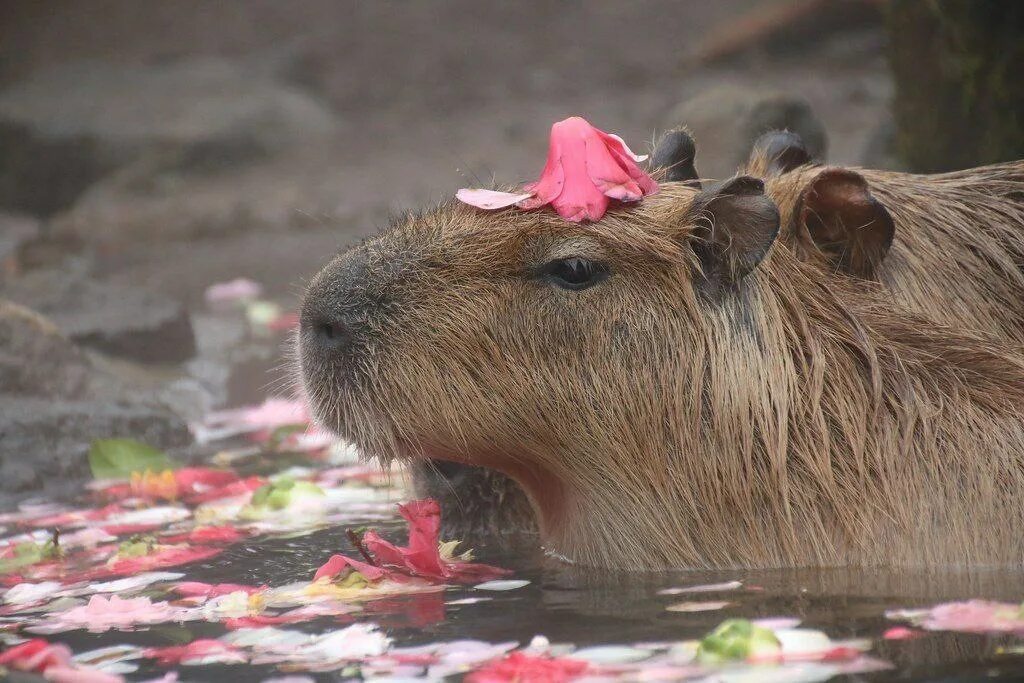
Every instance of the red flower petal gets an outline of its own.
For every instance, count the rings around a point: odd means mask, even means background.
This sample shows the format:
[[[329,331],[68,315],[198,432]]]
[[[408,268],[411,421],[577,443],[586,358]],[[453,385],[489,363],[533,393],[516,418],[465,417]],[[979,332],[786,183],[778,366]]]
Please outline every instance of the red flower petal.
[[[530,656],[520,652],[513,652],[505,657],[489,664],[465,677],[466,683],[563,683],[584,674],[590,668],[586,661],[567,659],[556,659]]]
[[[478,581],[481,577],[492,578],[509,574],[507,570],[487,565],[458,561],[445,561],[440,557],[439,541],[441,517],[439,504],[431,498],[399,505],[399,512],[409,523],[409,546],[403,549],[383,539],[372,530],[363,535],[362,542],[381,564],[413,576],[439,581]]]
[[[496,567],[456,560],[446,560],[441,557],[439,545],[440,526],[441,522],[440,507],[436,500],[426,499],[399,505],[399,511],[409,524],[409,539],[407,547],[400,547],[382,538],[374,531],[367,531],[362,537],[361,542],[377,562],[378,567],[341,555],[334,555],[314,573],[314,580],[335,576],[350,567],[364,575],[371,582],[386,576],[393,580],[401,580],[407,577],[423,578],[442,583],[449,581],[476,582],[506,575],[510,571]]]
[[[246,537],[238,528],[227,526],[218,526],[214,527],[199,527],[194,529],[186,535],[188,542],[196,544],[223,543],[226,544],[234,543]]]
[[[187,467],[175,471],[174,476],[179,487],[185,490],[194,490],[197,486],[210,487],[221,487],[238,480],[238,476],[231,471],[202,467]]]
[[[314,581],[323,578],[330,578],[340,573],[346,568],[350,567],[361,574],[369,581],[375,581],[383,577],[386,573],[383,569],[349,558],[345,556],[336,554],[332,556],[325,564],[320,567],[314,575]]]
[[[188,502],[192,504],[199,504],[221,499],[236,497],[257,489],[267,483],[267,479],[257,476],[252,476],[244,479],[235,481],[223,486],[192,495],[187,498]]]
[[[216,657],[232,661],[245,662],[245,656],[238,648],[213,639],[198,639],[184,646],[177,646],[150,648],[143,651],[145,657],[154,659],[158,664],[165,666],[173,666],[189,660],[199,660],[209,657]]]
[[[110,573],[117,575],[130,575],[147,571],[184,564],[213,557],[221,553],[224,549],[209,547],[198,546],[194,547],[173,548],[138,557],[119,559],[109,566]]]
[[[71,657],[71,651],[65,645],[53,644],[41,638],[35,638],[14,646],[0,653],[0,666],[22,671],[43,672],[51,666],[69,664]]]

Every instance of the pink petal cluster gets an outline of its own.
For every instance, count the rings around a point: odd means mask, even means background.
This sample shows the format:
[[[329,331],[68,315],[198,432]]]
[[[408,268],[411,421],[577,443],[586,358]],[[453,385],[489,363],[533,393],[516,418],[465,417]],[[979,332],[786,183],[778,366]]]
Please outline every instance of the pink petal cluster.
[[[481,209],[492,210],[515,206],[529,211],[550,204],[560,216],[572,222],[595,221],[603,217],[611,201],[634,202],[658,191],[658,184],[636,164],[647,157],[636,156],[618,136],[601,131],[581,117],[571,117],[552,125],[547,161],[538,181],[525,185],[522,193],[509,193],[478,189],[460,189],[456,196],[459,200]]]
[[[988,632],[1007,632],[1024,634],[1024,605],[975,599],[967,601],[944,603],[925,610],[894,611],[886,613],[889,618],[906,619],[927,630],[939,630],[981,633]]]
[[[407,547],[399,547],[383,539],[375,531],[367,531],[362,538],[362,542],[377,561],[376,567],[338,554],[332,557],[317,572],[313,580],[333,576],[350,566],[371,581],[394,574],[417,577],[439,582],[476,582],[506,575],[511,572],[501,568],[459,560],[448,560],[440,556],[439,541],[441,517],[439,504],[434,499],[425,499],[398,506],[400,514],[409,524],[409,539]]]
[[[69,647],[62,644],[52,644],[41,638],[35,638],[19,644],[0,653],[0,666],[15,670],[41,673],[51,666],[66,666],[70,664],[72,653]]]
[[[108,598],[94,594],[86,605],[72,608],[55,616],[55,622],[46,626],[46,630],[53,632],[86,628],[93,632],[100,632],[112,629],[130,628],[137,625],[145,625],[175,620],[183,613],[166,602],[151,602],[149,598],[121,599],[115,595]]]
[[[262,285],[246,278],[237,278],[230,281],[214,284],[208,287],[205,293],[205,299],[209,304],[214,305],[259,298],[262,293]]]
[[[0,667],[18,671],[37,673],[42,674],[46,680],[61,683],[122,683],[124,679],[120,676],[107,674],[96,670],[73,665],[71,649],[62,644],[52,644],[44,639],[36,638],[14,646],[0,654]]]

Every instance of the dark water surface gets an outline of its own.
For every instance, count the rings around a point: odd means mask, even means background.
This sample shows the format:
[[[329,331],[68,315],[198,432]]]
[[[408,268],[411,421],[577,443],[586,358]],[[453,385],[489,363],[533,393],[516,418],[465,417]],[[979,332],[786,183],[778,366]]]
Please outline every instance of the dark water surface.
[[[1020,605],[1024,595],[1024,570],[910,571],[835,568],[762,571],[731,570],[658,573],[627,573],[579,569],[544,555],[532,538],[513,542],[477,545],[475,561],[512,569],[512,578],[529,580],[529,585],[508,591],[487,591],[468,586],[451,586],[435,592],[407,594],[360,603],[363,611],[284,624],[277,628],[312,634],[334,633],[352,623],[374,623],[393,640],[392,648],[470,640],[526,645],[539,634],[554,644],[626,646],[699,640],[727,619],[798,618],[801,627],[823,631],[832,641],[870,640],[869,657],[892,665],[888,670],[835,676],[835,680],[924,681],[1024,680],[1024,635],[915,630],[912,640],[887,640],[882,636],[892,627],[912,625],[885,617],[886,610],[931,607],[945,602],[981,599]],[[235,470],[238,476],[288,474],[316,482],[342,502],[335,510],[337,522],[326,524],[322,518],[297,516],[298,525],[290,531],[267,522],[261,527],[237,514],[211,522],[192,504],[121,497],[119,505],[144,512],[151,507],[177,507],[184,516],[150,532],[160,539],[211,523],[240,529],[251,536],[228,546],[211,560],[154,569],[184,574],[183,581],[277,587],[312,580],[313,573],[335,552],[358,558],[345,531],[370,525],[399,546],[406,544],[407,526],[394,512],[403,492],[366,477],[367,468],[317,455],[260,452]],[[230,631],[222,621],[185,621],[94,633],[80,629],[42,636],[67,645],[77,654],[108,646],[165,647],[224,637]],[[259,681],[292,675],[320,681],[353,680],[361,675],[358,663],[317,672],[266,665],[158,665],[150,658],[135,658],[138,670],[124,674],[128,681],[150,680],[175,669],[181,681]],[[35,637],[22,628],[46,620],[47,605],[6,613],[0,624],[10,636]],[[124,598],[150,597],[154,602],[176,599],[167,581],[123,594]],[[721,679],[716,674],[699,680],[760,681],[773,670],[740,666]],[[700,612],[667,611],[674,603],[728,601],[726,607]],[[741,582],[738,588],[691,593],[663,594],[664,589],[728,583]],[[7,519],[6,542],[29,529],[46,530],[32,521]],[[85,494],[79,509],[98,510],[109,503],[101,494]],[[806,670],[798,677],[769,680],[822,681],[820,668],[814,678]],[[107,522],[70,523],[71,531]],[[88,561],[101,568],[107,560],[102,555]],[[83,592],[72,598],[83,605],[90,593]],[[47,577],[28,575],[20,581],[37,582]],[[112,531],[122,543],[131,532]],[[83,585],[70,578],[58,579],[64,585]],[[396,677],[373,680],[414,680]]]
[[[488,593],[491,600],[466,605],[447,605],[456,599],[481,596],[471,588],[453,587],[442,593],[410,595],[368,603],[359,618],[379,623],[399,646],[465,639],[526,642],[541,633],[555,643],[568,642],[580,646],[700,639],[726,618],[799,617],[805,627],[820,629],[833,639],[864,638],[876,640],[871,654],[894,665],[894,670],[838,677],[834,680],[890,680],[923,681],[1024,680],[1024,655],[1004,653],[1022,643],[1016,637],[934,632],[909,641],[885,641],[880,635],[895,624],[883,615],[887,609],[933,605],[945,601],[980,598],[1019,602],[1024,588],[1024,573],[1017,571],[893,571],[838,569],[759,571],[702,571],[644,574],[587,571],[570,567],[535,552],[482,552],[478,559],[515,570],[515,576],[532,582],[519,590]],[[213,561],[179,568],[190,580],[276,586],[302,579],[326,559],[325,548],[347,549],[342,528],[330,528],[296,539],[277,539],[234,546]],[[221,624],[192,622],[137,632],[68,633],[58,637],[77,652],[111,644],[167,645],[223,635]],[[248,681],[282,675],[269,666],[219,666],[179,667],[183,680]],[[660,589],[741,580],[743,589],[685,596],[657,594]],[[727,600],[734,604],[720,610],[698,613],[668,612],[665,607],[686,597],[696,600]],[[313,633],[338,626],[331,618],[320,619],[286,627]],[[388,537],[404,542],[404,530],[398,523],[387,525]],[[160,674],[167,670],[144,665],[132,680]],[[315,680],[343,680],[342,672],[311,674]]]

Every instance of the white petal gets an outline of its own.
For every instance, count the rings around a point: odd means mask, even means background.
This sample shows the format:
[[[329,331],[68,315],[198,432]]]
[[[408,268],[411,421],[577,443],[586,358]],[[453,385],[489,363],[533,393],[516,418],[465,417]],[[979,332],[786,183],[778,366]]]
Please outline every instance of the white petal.
[[[743,584],[739,581],[731,581],[717,584],[709,584],[686,587],[677,587],[664,589],[658,591],[658,595],[674,595],[686,593],[693,593],[716,592],[734,590],[741,588]]]
[[[496,580],[482,583],[474,586],[477,590],[506,591],[521,588],[529,584],[529,580]]]
[[[456,198],[466,204],[485,210],[495,210],[508,207],[531,197],[533,193],[521,193],[517,194],[483,189],[462,188],[456,194]]]
[[[622,146],[624,151],[636,162],[644,162],[648,157],[648,155],[636,155],[632,151],[621,137],[615,134],[609,133],[608,135],[619,142]]]
[[[652,653],[648,650],[625,646],[607,645],[586,648],[575,651],[571,654],[571,658],[584,660],[594,664],[603,664],[607,665],[637,662],[651,657]]]

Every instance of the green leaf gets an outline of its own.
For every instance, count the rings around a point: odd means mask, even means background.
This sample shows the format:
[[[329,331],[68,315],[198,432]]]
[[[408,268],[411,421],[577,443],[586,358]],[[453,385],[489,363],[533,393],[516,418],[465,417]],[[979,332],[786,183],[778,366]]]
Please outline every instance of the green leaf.
[[[155,537],[151,535],[135,535],[119,544],[117,555],[118,559],[132,558],[146,556],[152,553],[155,549],[157,545],[157,541]]]
[[[320,487],[310,482],[304,481],[296,481],[290,477],[282,476],[276,480],[262,486],[253,493],[249,503],[239,512],[239,516],[244,519],[259,519],[268,512],[283,510],[296,500],[303,498],[322,497],[326,495]]]
[[[140,442],[130,439],[101,439],[93,442],[88,455],[90,467],[94,477],[98,479],[108,479],[127,478],[134,472],[142,473],[147,470],[158,472],[176,468],[177,464],[172,461],[161,451]]]
[[[309,425],[302,423],[289,424],[278,427],[272,431],[268,443],[271,449],[275,450],[279,449],[284,441],[293,434],[305,432]]]
[[[10,573],[19,569],[47,560],[59,559],[62,555],[60,548],[51,539],[40,544],[30,541],[19,543],[13,547],[13,553],[10,557],[0,558],[0,574]]]
[[[758,626],[745,619],[730,619],[723,622],[700,642],[697,649],[696,658],[698,662],[708,664],[745,660],[753,655],[763,655],[780,651],[781,643],[770,629]]]

